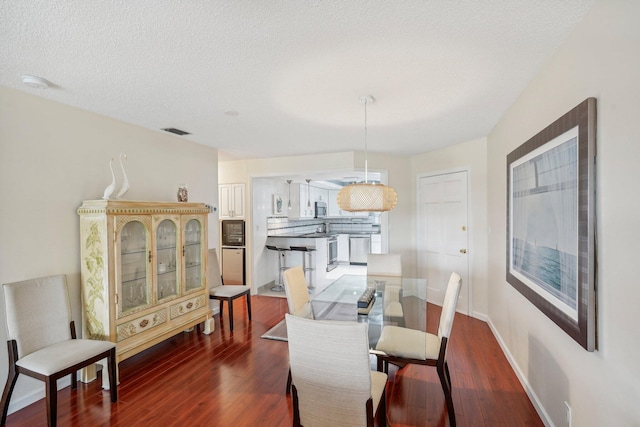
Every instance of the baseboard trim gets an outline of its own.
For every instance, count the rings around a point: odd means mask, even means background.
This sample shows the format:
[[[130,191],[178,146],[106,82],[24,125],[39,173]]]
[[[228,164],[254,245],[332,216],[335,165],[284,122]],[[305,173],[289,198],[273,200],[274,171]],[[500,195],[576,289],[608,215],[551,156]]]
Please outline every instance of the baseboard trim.
[[[544,407],[530,385],[526,377],[515,360],[498,331],[489,318],[488,317],[487,323],[494,336],[498,342],[502,350],[529,398],[545,426],[550,427],[555,427]]]

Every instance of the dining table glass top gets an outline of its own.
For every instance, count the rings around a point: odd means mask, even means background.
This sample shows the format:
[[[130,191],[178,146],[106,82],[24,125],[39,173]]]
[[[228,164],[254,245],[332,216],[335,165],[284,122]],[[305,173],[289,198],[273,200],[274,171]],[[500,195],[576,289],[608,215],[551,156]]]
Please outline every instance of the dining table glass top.
[[[315,319],[324,320],[336,320],[364,322],[368,323],[370,348],[375,349],[384,326],[395,326],[422,331],[426,330],[427,323],[426,280],[413,278],[385,276],[343,275],[328,286],[314,297],[311,301],[311,305]],[[367,288],[376,296],[371,307],[358,309],[358,301]]]

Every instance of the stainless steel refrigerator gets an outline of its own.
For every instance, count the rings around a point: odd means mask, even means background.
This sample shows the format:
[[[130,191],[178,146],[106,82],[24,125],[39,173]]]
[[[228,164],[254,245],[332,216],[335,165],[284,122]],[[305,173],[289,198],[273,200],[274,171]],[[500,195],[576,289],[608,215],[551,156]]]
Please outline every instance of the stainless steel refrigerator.
[[[223,283],[226,285],[245,285],[245,247],[222,247],[222,271]]]

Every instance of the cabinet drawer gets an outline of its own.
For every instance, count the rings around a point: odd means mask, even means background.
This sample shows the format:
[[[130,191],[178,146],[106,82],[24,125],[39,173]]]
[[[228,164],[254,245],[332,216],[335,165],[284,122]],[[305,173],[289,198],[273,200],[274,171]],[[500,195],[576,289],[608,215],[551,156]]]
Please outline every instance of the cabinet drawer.
[[[172,320],[195,310],[204,306],[207,302],[208,298],[205,298],[205,295],[199,295],[199,296],[185,300],[170,307],[170,317]]]
[[[167,322],[167,309],[162,309],[121,324],[117,326],[117,342],[119,342],[149,330]]]

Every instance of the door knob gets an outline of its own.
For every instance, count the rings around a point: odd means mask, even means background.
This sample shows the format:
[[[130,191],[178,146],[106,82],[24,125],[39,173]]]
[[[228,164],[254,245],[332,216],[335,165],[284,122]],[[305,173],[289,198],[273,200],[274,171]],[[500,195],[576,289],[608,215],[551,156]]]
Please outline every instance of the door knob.
[[[460,253],[465,254],[467,253],[467,250],[465,249],[460,249]]]

